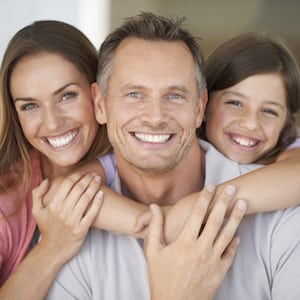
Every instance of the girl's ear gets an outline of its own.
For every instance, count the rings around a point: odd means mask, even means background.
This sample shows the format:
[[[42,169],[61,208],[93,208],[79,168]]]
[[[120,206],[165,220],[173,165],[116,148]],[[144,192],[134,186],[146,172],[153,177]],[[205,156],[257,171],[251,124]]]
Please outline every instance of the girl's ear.
[[[94,109],[97,122],[102,125],[105,124],[106,124],[107,121],[105,107],[105,103],[103,95],[99,86],[97,83],[93,83],[91,86],[91,90],[94,104]]]
[[[206,103],[207,105],[208,95],[206,87],[202,92],[199,98],[198,103],[197,111],[196,116],[196,128],[199,128],[204,120],[205,117]]]

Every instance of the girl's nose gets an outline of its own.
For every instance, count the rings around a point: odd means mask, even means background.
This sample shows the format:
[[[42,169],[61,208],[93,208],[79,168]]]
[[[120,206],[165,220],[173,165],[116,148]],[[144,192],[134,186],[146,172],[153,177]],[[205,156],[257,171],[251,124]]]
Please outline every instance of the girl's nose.
[[[259,120],[258,121],[258,116],[256,112],[249,111],[245,111],[247,112],[244,112],[240,119],[240,126],[247,129],[248,130],[254,130],[257,128]]]

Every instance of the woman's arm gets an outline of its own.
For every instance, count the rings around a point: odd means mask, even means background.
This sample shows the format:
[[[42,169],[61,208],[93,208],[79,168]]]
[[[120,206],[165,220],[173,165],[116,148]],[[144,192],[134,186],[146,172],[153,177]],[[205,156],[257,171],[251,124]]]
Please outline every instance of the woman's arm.
[[[58,187],[57,194],[48,205],[44,204],[43,199],[48,188],[48,182],[44,181],[39,187],[33,191],[33,214],[37,222],[41,235],[41,240],[28,254],[17,268],[10,276],[0,290],[0,299],[5,300],[19,299],[26,300],[33,300],[44,299],[48,290],[61,267],[72,257],[78,252],[90,227],[101,207],[103,192],[99,192],[100,184],[93,176],[76,173],[64,180],[62,185]]]
[[[101,179],[101,189],[104,194],[103,204],[99,213],[95,219],[92,226],[99,229],[131,235],[137,237],[143,238],[146,232],[143,230],[146,226],[151,218],[151,214],[148,206],[130,199],[114,191],[106,185],[107,181],[105,171],[98,159],[93,159],[95,160],[86,161],[82,164],[63,176],[55,179],[52,183],[49,191],[46,196],[47,201],[51,202],[51,199],[57,195],[57,186],[59,186],[63,180],[75,172],[81,172],[93,174],[97,174]],[[143,220],[138,218],[143,214]],[[135,229],[138,222],[138,230]]]

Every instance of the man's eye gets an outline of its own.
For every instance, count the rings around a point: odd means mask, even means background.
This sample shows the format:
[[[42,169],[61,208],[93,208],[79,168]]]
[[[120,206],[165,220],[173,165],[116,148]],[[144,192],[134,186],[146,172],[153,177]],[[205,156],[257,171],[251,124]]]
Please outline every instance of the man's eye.
[[[141,98],[141,94],[138,92],[130,92],[129,94],[128,92],[128,97],[137,98]]]
[[[178,93],[170,93],[172,94],[168,94],[166,97],[166,99],[178,101],[179,100],[183,100],[184,98],[184,96]]]
[[[77,93],[73,92],[68,92],[64,94],[63,94],[62,98],[63,102],[64,100],[68,100],[76,97],[77,95]]]
[[[23,104],[21,107],[21,111],[26,111],[34,109],[38,107],[37,104],[33,103],[25,103],[27,104]]]
[[[170,98],[175,99],[182,99],[183,98],[182,95],[181,95],[177,93],[173,93],[175,94],[171,94],[170,97]]]

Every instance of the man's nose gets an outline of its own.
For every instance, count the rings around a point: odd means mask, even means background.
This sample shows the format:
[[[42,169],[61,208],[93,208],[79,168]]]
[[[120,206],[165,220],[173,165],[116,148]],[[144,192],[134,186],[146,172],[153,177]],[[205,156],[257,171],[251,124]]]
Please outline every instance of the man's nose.
[[[151,123],[153,126],[157,126],[159,124],[165,119],[166,113],[166,109],[164,104],[162,100],[158,97],[156,98],[152,98],[147,102],[146,113],[147,118]]]

